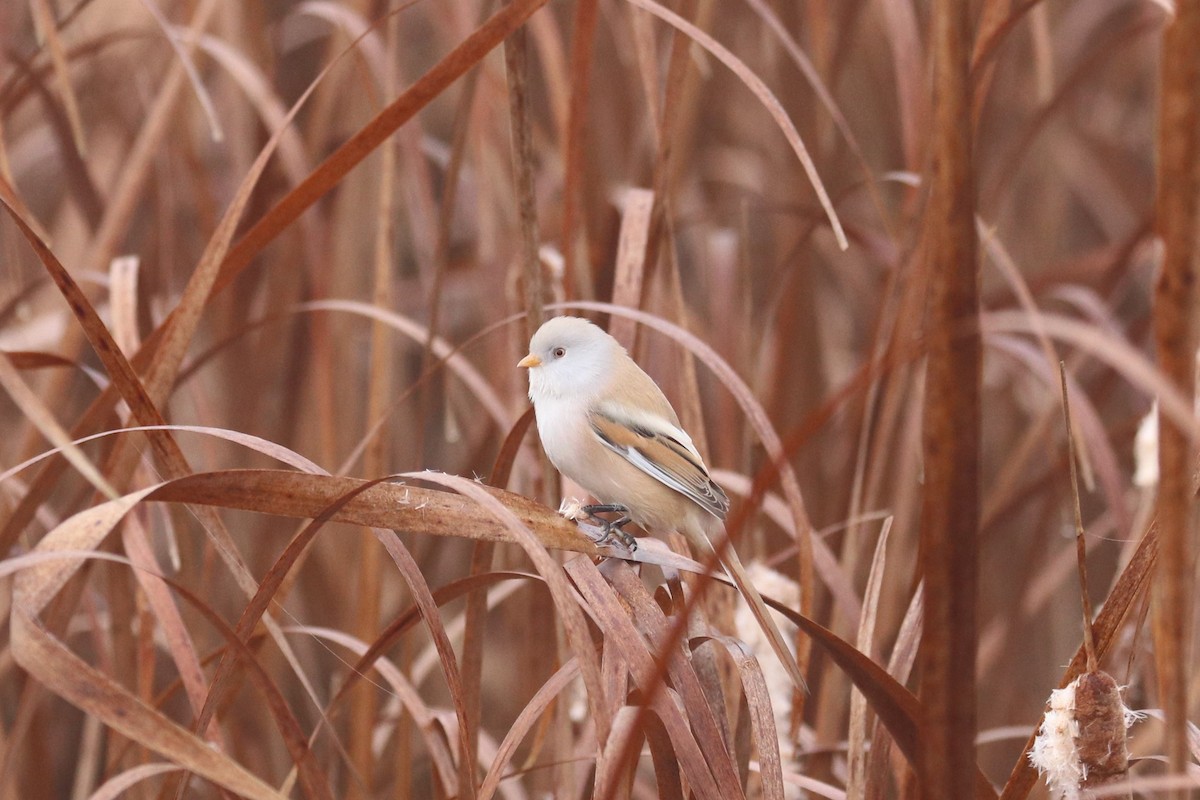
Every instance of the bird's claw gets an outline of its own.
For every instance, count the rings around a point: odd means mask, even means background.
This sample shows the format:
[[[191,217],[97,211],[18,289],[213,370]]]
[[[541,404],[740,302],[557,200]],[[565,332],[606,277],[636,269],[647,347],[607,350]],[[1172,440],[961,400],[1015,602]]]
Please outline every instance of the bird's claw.
[[[617,542],[631,553],[637,550],[637,542],[635,537],[622,528],[631,521],[628,507],[617,504],[597,504],[583,506],[578,510],[600,525],[600,537],[594,541],[599,546],[612,545]],[[617,519],[611,521],[599,516],[600,513],[618,513],[622,515]]]
[[[599,546],[609,546],[617,543],[629,552],[633,552],[637,550],[638,546],[636,538],[631,534],[618,527],[609,524],[601,525],[601,537],[595,542]]]

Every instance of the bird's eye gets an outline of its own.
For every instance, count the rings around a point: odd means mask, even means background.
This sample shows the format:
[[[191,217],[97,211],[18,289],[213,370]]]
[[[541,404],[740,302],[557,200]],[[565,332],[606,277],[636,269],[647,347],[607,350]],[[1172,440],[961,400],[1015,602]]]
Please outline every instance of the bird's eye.
[[[566,352],[565,348],[561,347],[557,347],[552,351],[555,358],[562,358]]]

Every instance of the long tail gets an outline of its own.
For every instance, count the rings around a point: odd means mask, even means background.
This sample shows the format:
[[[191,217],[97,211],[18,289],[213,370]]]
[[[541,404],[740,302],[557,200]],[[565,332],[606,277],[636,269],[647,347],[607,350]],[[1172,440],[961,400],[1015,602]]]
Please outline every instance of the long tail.
[[[745,569],[731,541],[725,546],[722,557],[723,565],[749,606],[762,631],[766,634],[772,648],[796,685],[804,692],[808,692],[807,684],[794,657],[768,608]],[[693,542],[706,550],[717,545],[704,536],[701,542]],[[725,536],[723,529],[719,534]]]

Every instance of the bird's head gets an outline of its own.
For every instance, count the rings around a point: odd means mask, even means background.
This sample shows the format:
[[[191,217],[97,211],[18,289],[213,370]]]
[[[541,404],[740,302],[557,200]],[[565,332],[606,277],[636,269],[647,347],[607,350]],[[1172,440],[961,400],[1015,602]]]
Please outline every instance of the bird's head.
[[[624,355],[624,350],[616,340],[596,325],[579,317],[561,316],[547,320],[531,338],[529,353],[517,365],[529,370],[530,386],[529,397],[535,404],[540,400],[553,398],[564,399],[585,399],[603,391],[605,382],[613,373],[614,364]]]

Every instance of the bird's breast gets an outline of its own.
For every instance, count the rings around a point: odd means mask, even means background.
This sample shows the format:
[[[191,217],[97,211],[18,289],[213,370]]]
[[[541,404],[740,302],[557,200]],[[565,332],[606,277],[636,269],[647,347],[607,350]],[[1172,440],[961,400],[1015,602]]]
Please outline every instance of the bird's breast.
[[[602,503],[616,503],[628,507],[634,520],[645,528],[670,529],[687,524],[686,520],[703,514],[695,503],[643,471],[604,445],[591,429],[587,404],[557,401],[537,403],[536,410],[538,428],[543,448],[553,464],[562,474],[576,483]]]
[[[588,423],[586,406],[575,402],[559,400],[544,400],[536,404],[536,418],[539,435],[544,450],[557,469],[578,483],[581,475],[587,472],[587,454],[589,439],[593,439]]]

